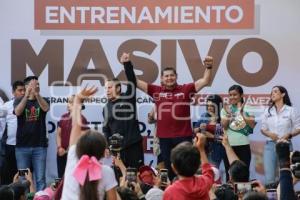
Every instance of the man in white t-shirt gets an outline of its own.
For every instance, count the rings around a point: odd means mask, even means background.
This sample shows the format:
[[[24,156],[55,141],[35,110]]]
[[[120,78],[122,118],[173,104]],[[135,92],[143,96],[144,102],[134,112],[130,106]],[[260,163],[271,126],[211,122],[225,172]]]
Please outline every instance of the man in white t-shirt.
[[[13,98],[9,101],[7,101],[2,107],[5,114],[6,112],[4,119],[3,117],[3,122],[4,128],[3,132],[0,132],[0,137],[4,136],[3,140],[6,144],[4,149],[4,163],[3,167],[1,171],[1,184],[9,184],[13,182],[13,178],[14,176],[17,172],[17,167],[15,153],[16,138],[17,126],[17,118],[15,114],[13,113],[14,109],[13,105],[16,98],[20,98],[24,96],[25,92],[25,87],[23,82],[21,81],[16,81],[13,83],[12,90]],[[6,133],[5,135],[4,133],[4,129]],[[5,129],[6,126],[6,131]]]

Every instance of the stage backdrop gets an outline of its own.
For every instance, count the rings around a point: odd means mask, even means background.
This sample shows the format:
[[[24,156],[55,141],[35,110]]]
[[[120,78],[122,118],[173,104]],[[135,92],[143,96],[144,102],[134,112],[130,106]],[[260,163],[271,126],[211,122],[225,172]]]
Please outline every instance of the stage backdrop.
[[[123,52],[129,52],[138,77],[150,83],[160,84],[160,71],[167,66],[177,68],[179,83],[193,82],[202,76],[205,69],[201,62],[207,54],[214,57],[213,75],[209,86],[202,90],[191,109],[193,122],[199,117],[204,108],[201,104],[207,94],[222,94],[226,103],[228,101],[227,90],[233,83],[242,85],[246,94],[247,105],[253,106],[258,123],[251,138],[251,146],[253,154],[251,172],[252,178],[263,178],[263,147],[265,139],[260,132],[260,116],[268,101],[272,85],[283,85],[288,89],[292,102],[299,110],[300,106],[299,70],[300,34],[299,13],[300,2],[296,0],[280,1],[246,0],[242,1],[234,0],[189,0],[183,1],[167,0],[163,1],[143,0],[120,1],[116,0],[71,0],[67,1],[55,0],[29,0],[25,1],[3,0],[0,4],[1,29],[0,34],[0,86],[11,98],[11,83],[33,74],[40,77],[41,93],[51,101],[51,108],[47,120],[49,143],[47,163],[47,177],[51,179],[56,176],[56,148],[55,139],[57,122],[66,109],[66,98],[76,92],[79,87],[87,83],[99,86],[100,90],[83,111],[89,122],[91,128],[102,130],[102,108],[106,101],[103,86],[103,82],[106,77],[117,77],[125,81],[123,68],[118,59]],[[148,124],[146,118],[149,111],[153,106],[151,98],[139,91],[137,100],[141,134],[145,137],[146,164],[155,158],[151,155],[153,126]],[[292,139],[296,149],[300,149],[299,138]]]

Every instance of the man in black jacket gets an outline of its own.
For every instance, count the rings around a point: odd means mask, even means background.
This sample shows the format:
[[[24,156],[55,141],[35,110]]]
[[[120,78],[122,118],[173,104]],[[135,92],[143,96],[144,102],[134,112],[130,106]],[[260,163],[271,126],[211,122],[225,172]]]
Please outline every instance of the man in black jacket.
[[[121,93],[121,85],[118,79],[106,80],[105,86],[108,102],[105,106],[103,110],[103,119],[104,117],[103,132],[107,139],[114,134],[118,133],[124,137],[123,141],[121,153],[121,158],[124,163],[126,167],[132,167],[137,168],[142,165],[144,161],[143,146],[143,142],[142,137],[139,130],[139,126],[137,118],[136,99],[136,80],[135,76],[133,72],[133,67],[131,63],[127,54],[123,54],[121,57],[121,61],[124,65],[125,71],[126,76],[128,80],[127,89],[125,93]]]

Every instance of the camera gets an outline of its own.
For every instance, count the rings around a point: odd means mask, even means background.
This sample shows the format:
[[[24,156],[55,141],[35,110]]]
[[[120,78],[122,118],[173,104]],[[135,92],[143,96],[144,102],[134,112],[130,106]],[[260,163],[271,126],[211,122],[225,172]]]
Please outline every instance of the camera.
[[[290,167],[293,174],[296,178],[300,179],[300,153],[299,151],[295,151],[295,153],[294,151],[291,157],[291,163],[292,163]]]
[[[110,138],[109,136],[109,149],[111,152],[113,156],[117,156],[120,152],[122,147],[123,137],[123,136],[118,133],[113,134]]]

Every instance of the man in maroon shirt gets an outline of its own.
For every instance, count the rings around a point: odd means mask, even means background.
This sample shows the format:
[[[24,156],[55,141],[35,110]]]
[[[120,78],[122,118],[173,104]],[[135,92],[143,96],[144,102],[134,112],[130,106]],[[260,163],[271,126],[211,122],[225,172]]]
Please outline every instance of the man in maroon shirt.
[[[152,97],[157,107],[157,136],[160,140],[160,145],[162,157],[166,167],[169,169],[169,178],[173,179],[175,175],[171,169],[170,156],[171,150],[178,144],[184,141],[192,141],[192,130],[190,116],[190,103],[192,96],[209,83],[211,75],[211,71],[213,64],[213,57],[207,56],[204,61],[204,65],[206,69],[203,77],[192,83],[180,85],[177,84],[177,74],[175,68],[166,68],[162,70],[161,77],[161,82],[163,86],[149,84],[141,80],[137,79],[137,87]],[[130,61],[129,54],[123,53],[127,56],[126,60]]]

